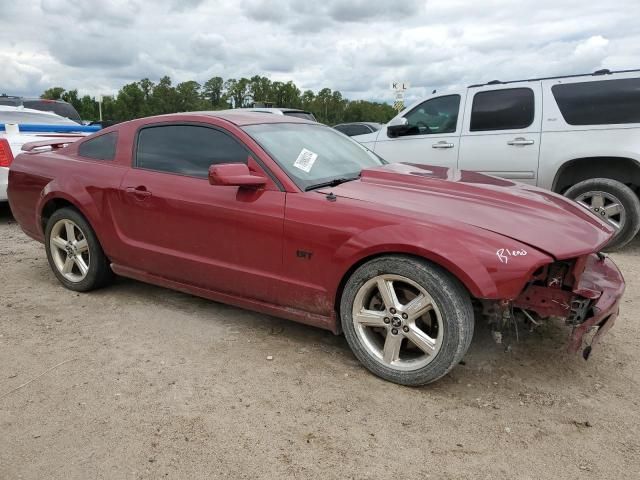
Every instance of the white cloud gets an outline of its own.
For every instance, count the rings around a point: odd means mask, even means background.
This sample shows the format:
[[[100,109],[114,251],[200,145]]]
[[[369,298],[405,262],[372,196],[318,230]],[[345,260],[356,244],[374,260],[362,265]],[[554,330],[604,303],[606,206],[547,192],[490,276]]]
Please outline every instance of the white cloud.
[[[419,97],[434,89],[443,90],[495,79],[504,80],[560,74],[583,73],[602,68],[625,69],[640,67],[640,5],[637,0],[613,0],[603,3],[568,0],[533,0],[518,2],[506,0],[472,0],[377,2],[358,0],[311,2],[304,0],[243,0],[239,2],[204,0],[116,0],[96,2],[81,0],[45,0],[29,2],[5,2],[0,13],[0,92],[36,95],[48,87],[58,85],[91,94],[115,92],[122,84],[146,77],[156,80],[167,73],[176,82],[193,79],[202,83],[212,76],[233,77],[265,75],[275,80],[293,80],[302,90],[328,87],[342,92],[347,98],[393,100],[388,86],[391,80],[408,80],[412,85],[408,99]]]

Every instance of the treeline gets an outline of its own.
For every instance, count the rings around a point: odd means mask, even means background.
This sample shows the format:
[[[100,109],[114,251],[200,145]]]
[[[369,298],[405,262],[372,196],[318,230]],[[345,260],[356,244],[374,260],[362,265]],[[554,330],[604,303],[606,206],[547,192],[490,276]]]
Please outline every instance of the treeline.
[[[265,104],[276,107],[300,108],[312,112],[320,122],[331,125],[343,122],[366,121],[385,123],[393,117],[396,111],[388,104],[357,100],[351,101],[344,98],[340,92],[325,87],[316,93],[310,90],[302,91],[291,81],[286,82],[272,81],[266,77],[256,75],[250,78],[230,79],[225,80],[220,77],[213,77],[203,84],[193,81],[186,81],[173,85],[169,76],[163,76],[157,84],[146,78],[123,86],[114,97],[103,97],[102,114],[104,120],[121,121],[152,115],[187,111],[214,110],[254,106],[254,104]],[[77,90],[66,90],[61,87],[54,87],[46,90],[40,97],[48,99],[61,99],[73,104],[83,120],[96,121],[99,117],[97,100],[87,95],[79,97]]]

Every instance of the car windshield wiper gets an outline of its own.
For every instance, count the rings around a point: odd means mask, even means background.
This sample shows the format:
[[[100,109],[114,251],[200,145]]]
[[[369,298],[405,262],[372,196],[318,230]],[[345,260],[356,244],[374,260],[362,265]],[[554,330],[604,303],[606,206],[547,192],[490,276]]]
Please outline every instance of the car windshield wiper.
[[[332,179],[332,180],[316,184],[305,187],[305,191],[308,191],[324,187],[331,187],[335,186],[351,181],[358,179],[360,177],[360,173],[356,176],[352,177],[344,177]]]

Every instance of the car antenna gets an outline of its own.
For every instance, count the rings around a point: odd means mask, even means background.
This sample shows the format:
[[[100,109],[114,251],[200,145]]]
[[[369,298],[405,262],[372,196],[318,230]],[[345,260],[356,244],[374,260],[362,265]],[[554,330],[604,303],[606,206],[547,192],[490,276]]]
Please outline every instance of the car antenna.
[[[432,92],[432,94],[435,94],[436,93],[436,89],[435,88]]]

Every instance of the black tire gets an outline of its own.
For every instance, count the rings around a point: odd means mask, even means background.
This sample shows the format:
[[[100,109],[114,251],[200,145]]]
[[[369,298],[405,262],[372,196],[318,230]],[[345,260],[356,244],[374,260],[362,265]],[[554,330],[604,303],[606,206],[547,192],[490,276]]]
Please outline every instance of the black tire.
[[[93,229],[83,216],[76,209],[69,207],[65,207],[54,212],[48,220],[45,231],[45,245],[48,262],[53,272],[62,285],[71,290],[81,292],[85,292],[105,286],[113,280],[114,275],[110,267],[110,263],[105,255]],[[88,254],[90,259],[86,275],[80,281],[72,281],[65,277],[55,263],[51,245],[51,235],[55,225],[64,220],[69,220],[75,224],[79,230],[78,236],[86,239],[88,247]]]
[[[340,309],[341,324],[347,341],[354,354],[367,369],[386,380],[402,385],[417,386],[430,383],[444,376],[456,365],[460,362],[470,345],[474,329],[474,314],[470,297],[464,286],[448,272],[438,266],[424,260],[402,255],[389,255],[371,260],[358,268],[347,281],[341,298]],[[407,278],[419,285],[431,296],[440,313],[442,324],[441,342],[439,348],[429,363],[413,370],[401,370],[385,364],[373,354],[357,334],[353,319],[352,310],[359,291],[369,282],[381,275],[395,275]]]
[[[625,219],[620,228],[608,244],[606,245],[605,250],[610,251],[621,248],[633,239],[640,229],[640,201],[631,188],[624,184],[615,180],[603,178],[596,178],[583,181],[574,185],[565,192],[565,196],[574,200],[579,199],[581,195],[591,192],[603,192],[613,197],[623,206],[625,214]],[[589,210],[597,216],[597,213]]]

